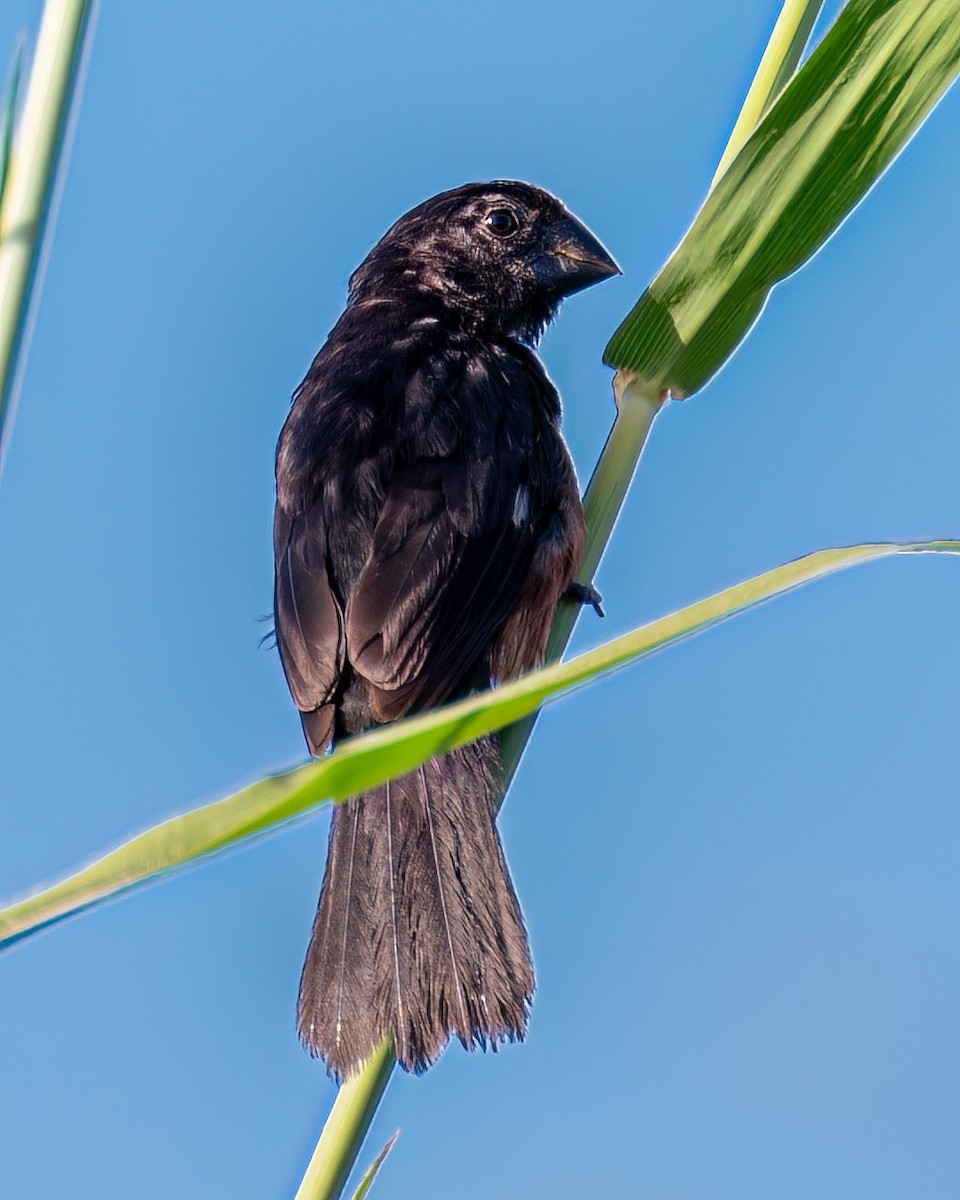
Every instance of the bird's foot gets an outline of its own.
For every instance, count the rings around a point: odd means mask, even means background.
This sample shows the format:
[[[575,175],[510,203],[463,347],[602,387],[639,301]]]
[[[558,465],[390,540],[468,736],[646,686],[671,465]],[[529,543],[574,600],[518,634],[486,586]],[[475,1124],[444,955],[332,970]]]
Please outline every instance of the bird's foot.
[[[573,580],[567,587],[564,594],[568,598],[583,605],[590,605],[602,619],[605,615],[602,605],[602,596],[597,589],[590,585],[585,585]]]

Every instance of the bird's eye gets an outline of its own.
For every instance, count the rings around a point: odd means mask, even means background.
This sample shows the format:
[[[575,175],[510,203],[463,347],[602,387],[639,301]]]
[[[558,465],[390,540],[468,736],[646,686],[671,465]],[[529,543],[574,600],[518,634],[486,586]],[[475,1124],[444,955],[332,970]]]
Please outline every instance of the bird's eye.
[[[520,226],[519,220],[513,210],[508,208],[498,208],[490,211],[484,219],[484,224],[491,233],[500,238],[505,238],[511,236],[517,232]]]

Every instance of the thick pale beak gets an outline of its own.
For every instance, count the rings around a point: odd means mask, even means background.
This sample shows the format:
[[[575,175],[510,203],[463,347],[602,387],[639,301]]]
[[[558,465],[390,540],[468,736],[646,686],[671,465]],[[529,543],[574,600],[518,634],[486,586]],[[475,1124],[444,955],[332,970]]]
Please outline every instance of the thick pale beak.
[[[548,253],[542,262],[543,275],[550,277],[541,279],[561,295],[569,295],[621,272],[619,266],[599,240],[582,222],[568,213],[553,224],[549,230]]]

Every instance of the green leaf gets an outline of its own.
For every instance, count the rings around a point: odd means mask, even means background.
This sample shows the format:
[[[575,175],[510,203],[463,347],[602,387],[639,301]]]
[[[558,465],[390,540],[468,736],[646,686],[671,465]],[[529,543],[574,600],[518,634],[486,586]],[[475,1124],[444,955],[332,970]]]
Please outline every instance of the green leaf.
[[[12,153],[13,137],[20,85],[25,39],[21,38],[14,55],[13,63],[10,72],[0,131],[0,213],[2,210]]]
[[[23,373],[17,369],[25,350],[25,334],[32,293],[38,289],[42,239],[52,233],[51,204],[72,104],[76,102],[75,89],[94,0],[62,0],[44,5],[40,27],[13,148],[13,170],[3,197],[0,231],[0,469],[9,442],[9,418],[16,406],[15,390]]]
[[[299,817],[327,800],[340,801],[408,771],[435,754],[466,743],[528,715],[548,701],[793,588],[852,565],[905,553],[960,553],[960,541],[935,541],[903,544],[883,543],[820,551],[777,568],[621,636],[570,661],[550,666],[491,691],[349,740],[323,760],[260,781],[227,798],[162,823],[52,887],[0,911],[0,945],[20,939],[38,929],[160,875]]]
[[[364,1175],[357,1190],[354,1195],[353,1200],[363,1200],[367,1195],[378,1172],[384,1161],[393,1148],[399,1136],[399,1128],[390,1138]]]
[[[956,0],[851,0],[817,49],[791,81],[723,175],[673,255],[612,338],[604,355],[608,364],[640,377],[653,394],[665,391],[684,397],[704,386],[730,356],[757,317],[773,285],[802,265],[840,225],[924,120],[960,70],[960,6]]]

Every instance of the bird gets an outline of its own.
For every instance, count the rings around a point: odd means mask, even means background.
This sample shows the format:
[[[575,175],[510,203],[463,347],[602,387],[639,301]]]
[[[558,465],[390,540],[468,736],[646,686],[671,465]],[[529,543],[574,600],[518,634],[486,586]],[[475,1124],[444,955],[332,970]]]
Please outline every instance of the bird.
[[[594,234],[551,193],[521,181],[500,180],[454,187],[423,202],[396,221],[350,277],[346,305],[295,394],[276,449],[274,619],[280,659],[311,755],[319,758],[344,739],[509,679],[540,665],[558,602],[565,594],[599,608],[599,593],[576,581],[586,534],[575,468],[562,434],[560,397],[534,348],[565,297],[620,272],[617,264]],[[322,888],[301,978],[297,1008],[299,1039],[338,1082],[352,1076],[389,1035],[401,1067],[418,1074],[434,1064],[454,1036],[467,1048],[492,1049],[525,1035],[535,983],[528,937],[495,822],[498,779],[502,770],[498,738],[491,735],[436,756],[411,772],[334,807]]]

